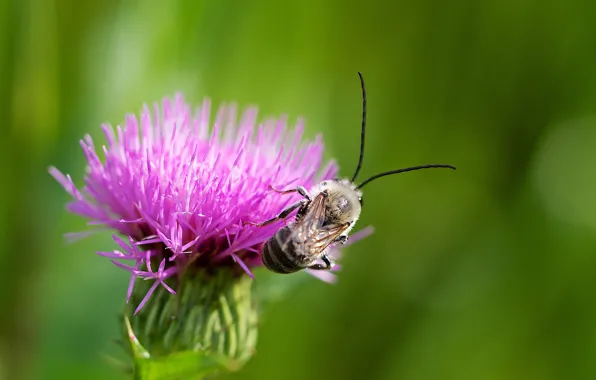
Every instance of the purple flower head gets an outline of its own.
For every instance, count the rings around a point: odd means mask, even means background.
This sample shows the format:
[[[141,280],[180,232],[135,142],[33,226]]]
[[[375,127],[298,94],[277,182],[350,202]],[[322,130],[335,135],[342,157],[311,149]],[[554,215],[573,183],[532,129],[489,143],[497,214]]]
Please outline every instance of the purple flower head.
[[[339,168],[331,161],[322,167],[323,145],[319,135],[314,141],[302,141],[303,126],[300,121],[294,129],[288,129],[285,119],[267,121],[257,125],[257,109],[248,108],[238,122],[235,106],[221,106],[212,126],[210,119],[211,103],[206,99],[195,114],[179,94],[174,100],[164,99],[161,109],[157,103],[152,111],[145,105],[139,120],[133,115],[127,116],[124,126],[114,129],[107,124],[102,127],[108,145],[100,147],[101,160],[90,136],[86,136],[81,143],[88,165],[82,190],[76,188],[71,178],[52,167],[50,172],[74,199],[68,206],[68,211],[87,217],[92,225],[102,225],[115,230],[125,237],[113,236],[119,249],[109,252],[97,252],[132,273],[128,294],[130,298],[136,278],[153,281],[151,288],[139,305],[136,312],[140,311],[158,285],[173,293],[175,286],[166,280],[200,269],[213,269],[224,266],[252,276],[251,268],[262,265],[260,251],[262,244],[287,222],[281,221],[262,227],[243,225],[243,222],[260,222],[270,218],[298,199],[300,195],[281,195],[271,190],[270,186],[277,188],[300,185],[307,188],[324,179],[335,178]],[[330,274],[326,273],[318,276],[331,281]]]

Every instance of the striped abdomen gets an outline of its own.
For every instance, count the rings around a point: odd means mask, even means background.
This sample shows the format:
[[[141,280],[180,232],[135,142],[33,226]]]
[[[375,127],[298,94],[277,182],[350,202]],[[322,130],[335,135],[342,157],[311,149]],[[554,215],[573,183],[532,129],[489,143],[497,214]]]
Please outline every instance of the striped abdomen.
[[[264,243],[262,251],[262,260],[264,265],[270,270],[279,273],[286,274],[295,272],[304,269],[314,259],[296,251],[296,245],[290,240],[292,232],[289,227],[283,227],[274,235]]]

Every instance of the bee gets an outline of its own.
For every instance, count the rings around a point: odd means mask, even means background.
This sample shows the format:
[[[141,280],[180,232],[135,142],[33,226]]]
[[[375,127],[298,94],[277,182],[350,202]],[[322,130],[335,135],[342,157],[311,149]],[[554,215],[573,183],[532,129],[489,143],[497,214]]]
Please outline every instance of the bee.
[[[301,186],[285,190],[280,190],[270,186],[271,190],[281,194],[299,193],[303,198],[285,209],[275,217],[260,223],[245,223],[258,226],[264,226],[286,218],[297,209],[295,220],[281,228],[263,244],[261,253],[262,261],[266,268],[276,273],[287,274],[296,272],[307,268],[315,270],[330,270],[334,264],[329,258],[328,253],[331,246],[346,243],[350,232],[359,218],[362,208],[362,187],[374,180],[386,176],[405,172],[431,168],[447,168],[456,170],[454,166],[441,164],[422,165],[384,172],[372,176],[358,185],[354,184],[363,163],[367,107],[367,99],[363,75],[359,72],[362,94],[362,110],[360,156],[356,169],[351,179],[340,179],[324,180],[308,190]]]

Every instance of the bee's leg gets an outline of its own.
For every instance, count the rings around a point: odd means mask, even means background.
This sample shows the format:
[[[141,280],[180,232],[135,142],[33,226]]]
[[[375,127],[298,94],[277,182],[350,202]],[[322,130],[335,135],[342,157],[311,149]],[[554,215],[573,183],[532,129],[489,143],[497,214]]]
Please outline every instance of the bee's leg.
[[[344,235],[340,235],[333,240],[334,243],[346,244],[348,239],[348,235],[346,234]],[[345,228],[349,227],[351,223],[349,222],[348,222],[344,224],[344,225]]]
[[[322,254],[321,258],[325,264],[313,264],[307,267],[308,269],[317,270],[330,270],[332,266],[332,264],[330,260],[327,255],[328,254]]]
[[[285,194],[297,192],[305,198],[310,201],[311,200],[305,188],[301,186],[297,186],[296,188],[285,190],[281,190],[277,189],[270,185],[269,184],[269,188],[276,192],[281,194]]]
[[[348,236],[346,235],[340,235],[333,241],[336,243],[345,244],[347,242],[348,238]]]
[[[304,205],[309,201],[306,200],[302,200],[300,201],[295,203],[290,206],[282,211],[279,215],[270,219],[260,223],[248,222],[243,222],[244,225],[253,225],[261,227],[272,223],[278,220],[285,219],[291,212],[300,207]]]

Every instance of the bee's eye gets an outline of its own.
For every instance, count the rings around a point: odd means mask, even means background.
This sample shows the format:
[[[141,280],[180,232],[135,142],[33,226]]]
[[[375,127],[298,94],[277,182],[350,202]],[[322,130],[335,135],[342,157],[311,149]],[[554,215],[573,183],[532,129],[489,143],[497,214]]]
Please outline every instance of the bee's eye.
[[[358,199],[360,203],[361,207],[363,204],[363,199],[364,198],[360,197]]]
[[[325,181],[321,182],[322,187],[323,186],[326,186],[327,185],[327,181]]]

